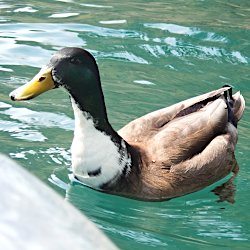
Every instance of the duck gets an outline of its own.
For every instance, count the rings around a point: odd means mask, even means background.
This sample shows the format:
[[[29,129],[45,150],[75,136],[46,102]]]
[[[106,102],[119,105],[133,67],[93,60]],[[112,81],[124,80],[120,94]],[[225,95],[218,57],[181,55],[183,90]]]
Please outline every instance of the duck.
[[[94,56],[84,48],[70,47],[65,47],[55,53],[50,60],[32,80],[10,93],[11,100],[16,101],[29,100],[47,91],[61,87],[67,90],[70,97],[75,119],[75,124],[73,140],[71,150],[72,171],[75,179],[86,186],[99,191],[107,193],[145,201],[162,201],[189,194],[200,190],[220,180],[236,170],[238,165],[235,156],[235,149],[238,137],[237,126],[243,114],[245,106],[244,98],[239,91],[233,94],[232,87],[227,85],[212,91],[151,112],[130,122],[119,130],[114,130],[108,119],[98,66]]]

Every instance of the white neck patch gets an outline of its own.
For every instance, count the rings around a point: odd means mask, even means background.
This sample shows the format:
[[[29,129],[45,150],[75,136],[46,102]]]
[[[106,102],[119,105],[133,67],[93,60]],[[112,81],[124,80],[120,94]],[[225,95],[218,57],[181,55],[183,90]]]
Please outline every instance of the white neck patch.
[[[98,189],[102,185],[121,175],[125,167],[127,168],[126,173],[127,175],[131,168],[131,158],[127,151],[125,142],[122,140],[120,152],[119,151],[119,147],[113,142],[109,136],[95,128],[93,119],[89,113],[80,110],[73,98],[71,100],[75,118],[75,124],[74,137],[71,148],[72,160],[72,167],[74,175],[82,182],[88,186]]]

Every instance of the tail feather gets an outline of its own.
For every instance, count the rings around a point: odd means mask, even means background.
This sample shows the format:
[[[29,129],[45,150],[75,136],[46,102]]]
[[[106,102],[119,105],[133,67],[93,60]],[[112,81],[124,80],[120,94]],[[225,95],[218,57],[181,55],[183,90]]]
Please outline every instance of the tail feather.
[[[233,95],[234,104],[233,106],[233,110],[232,108],[234,116],[237,121],[238,122],[241,118],[243,114],[245,107],[245,102],[244,98],[240,93],[240,91],[239,91]]]

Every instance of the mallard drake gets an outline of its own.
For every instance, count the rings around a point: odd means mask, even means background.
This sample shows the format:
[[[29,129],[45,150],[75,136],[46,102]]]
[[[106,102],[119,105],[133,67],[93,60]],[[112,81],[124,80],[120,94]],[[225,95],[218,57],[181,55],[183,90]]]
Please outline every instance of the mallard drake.
[[[108,120],[98,68],[94,57],[86,50],[79,48],[66,47],[55,53],[48,64],[29,82],[10,93],[11,100],[26,100],[31,99],[48,90],[60,87],[65,88],[69,93],[75,117],[75,125],[74,136],[71,149],[72,153],[72,171],[77,180],[94,189],[113,194],[144,200],[158,201],[180,196],[197,191],[221,179],[233,171],[237,164],[235,159],[234,152],[237,139],[237,124],[243,113],[245,105],[244,99],[240,92],[232,95],[232,89],[229,85],[219,89],[178,103],[168,107],[158,110],[132,121],[117,132],[112,127]]]

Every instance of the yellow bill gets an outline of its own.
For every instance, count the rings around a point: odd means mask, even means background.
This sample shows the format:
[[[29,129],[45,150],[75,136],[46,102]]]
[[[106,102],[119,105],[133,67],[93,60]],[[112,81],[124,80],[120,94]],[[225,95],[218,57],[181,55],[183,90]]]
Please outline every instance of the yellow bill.
[[[20,101],[23,100],[28,100],[33,98],[51,89],[55,88],[55,84],[52,78],[52,69],[50,68],[42,68],[40,72],[29,82],[15,90],[10,93],[10,96],[12,100]]]

